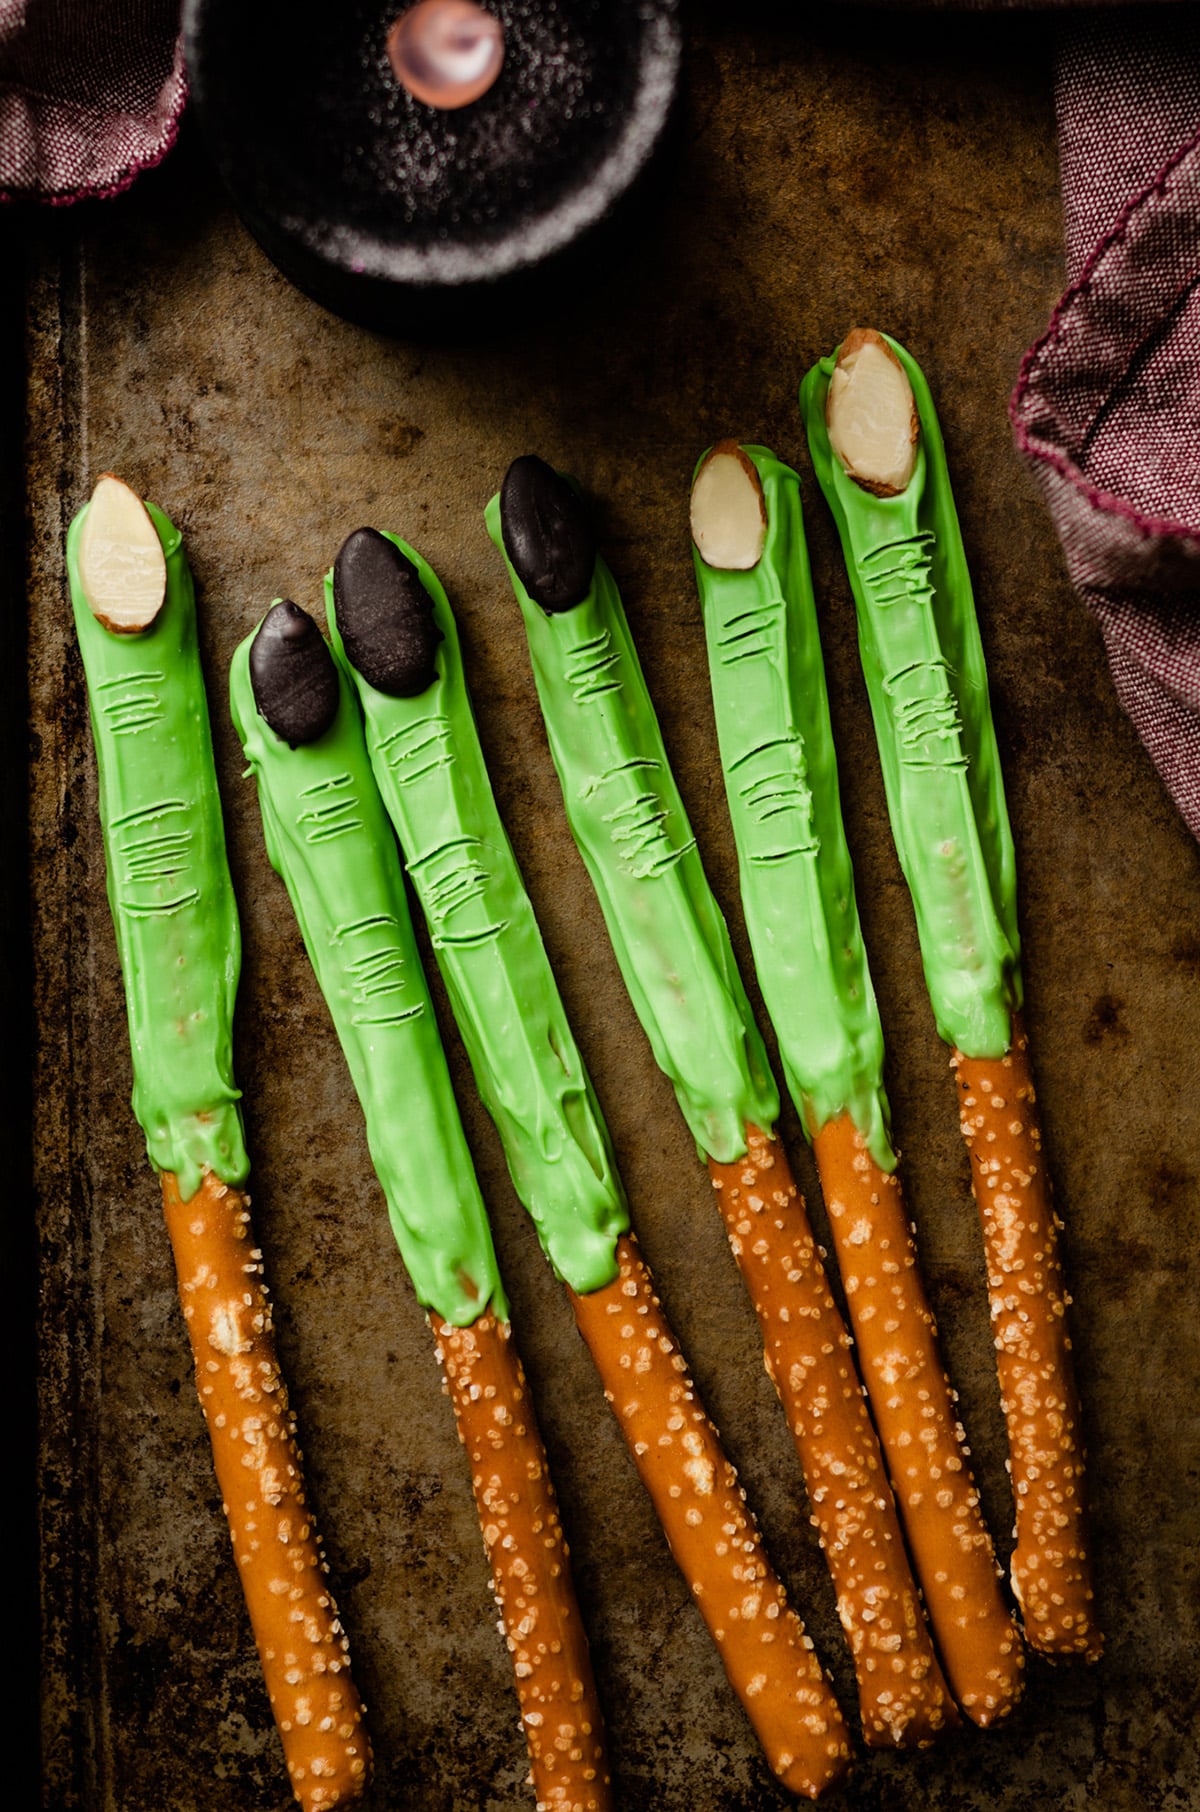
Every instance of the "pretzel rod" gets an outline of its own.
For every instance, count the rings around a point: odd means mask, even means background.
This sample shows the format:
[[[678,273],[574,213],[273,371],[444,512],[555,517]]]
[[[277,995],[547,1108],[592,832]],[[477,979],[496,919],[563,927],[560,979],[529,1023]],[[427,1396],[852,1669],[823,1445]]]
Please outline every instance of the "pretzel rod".
[[[838,1611],[855,1663],[865,1735],[868,1743],[922,1745],[959,1720],[932,1649],[876,1436],[850,1353],[850,1341],[830,1292],[805,1209],[780,1141],[748,1125],[746,1157],[727,1165],[709,1159],[709,1170],[729,1239],[761,1324],[768,1372],[779,1394],[804,1472],[816,1529],[838,1593]]]
[[[628,1213],[604,1120],[571,1030],[517,865],[498,815],[471,710],[453,613],[437,577],[416,551],[395,537],[360,528],[347,539],[325,584],[333,646],[344,655],[363,706],[367,744],[381,794],[397,831],[480,1091],[501,1135],[513,1180],[553,1265],[569,1286],[576,1317],[673,1551],[775,1772],[793,1791],[815,1795],[841,1773],[849,1750],[841,1714],[795,1613],[790,1610],[695,1387],[628,1228]]]
[[[826,1123],[814,1138],[814,1150],[868,1395],[942,1662],[958,1703],[974,1723],[986,1727],[1005,1717],[1022,1695],[1024,1667],[1020,1635],[998,1590],[994,1549],[981,1513],[954,1394],[939,1354],[935,1321],[921,1284],[915,1243],[898,1175],[880,1169],[848,1114]]]
[[[868,1397],[943,1665],[957,1701],[975,1722],[986,1725],[1007,1713],[1021,1693],[1023,1659],[1019,1634],[1001,1594],[992,1543],[981,1513],[960,1421],[940,1357],[901,1194],[883,1084],[884,1041],[859,921],[852,868],[841,815],[836,760],[796,474],[764,448],[721,441],[699,462],[692,486],[690,517],[723,772],[737,851],[743,905],[765,1003],[775,1025],[789,1087],[815,1151]]]
[[[414,937],[396,845],[369,764],[359,708],[344,667],[328,648],[313,620],[291,603],[277,603],[235,653],[231,681],[232,714],[258,787],[268,854],[287,887],[364,1110],[370,1150],[387,1202],[393,1230],[420,1301],[429,1309],[468,1458],[522,1710],[538,1803],[567,1812],[607,1812],[610,1801],[602,1722],[543,1448],[526,1394],[488,1223],[464,1136]]]
[[[253,1239],[244,1184],[249,1168],[232,1068],[231,1027],[241,949],[197,645],[192,580],[177,529],[119,480],[105,474],[68,533],[68,570],[96,746],[109,895],[123,974],[134,1068],[134,1108],[162,1183],[164,1209],[206,1422],[242,1585],[293,1789],[305,1812],[349,1805],[368,1785],[371,1751],[337,1613],[309,1512],[295,1427],[277,1357],[261,1254]]]
[[[461,1439],[471,1465],[473,1487],[513,1666],[538,1805],[556,1812],[607,1812],[613,1804],[596,1691],[585,1633],[571,1584],[568,1555],[549,1471],[510,1325],[487,1312],[466,1329],[430,1316]]]
[[[872,329],[854,329],[838,351],[808,372],[800,394],[816,474],[838,525],[857,608],[860,647],[897,849],[913,900],[926,980],[940,1036],[949,1044],[972,1107],[964,1113],[984,1231],[1016,1507],[1014,1589],[1026,1615],[1030,1642],[1045,1652],[1097,1658],[1103,1644],[1092,1620],[1090,1570],[1083,1532],[1083,1454],[1064,1318],[1066,1304],[1055,1246],[1055,1222],[1027,1107],[1033,1100],[1017,1021],[1023,993],[1016,914],[1015,864],[977,616],[936,413],[924,375],[904,348]],[[1009,1251],[1023,1267],[1018,1284],[1025,1318],[1013,1316]]]
[[[1050,1655],[1076,1653],[1092,1661],[1102,1653],[1102,1637],[1095,1623],[1083,1488],[1085,1454],[1067,1318],[1069,1303],[1058,1250],[1060,1225],[1053,1208],[1028,1057],[1028,1041],[1020,1014],[1014,1017],[1012,1046],[1000,1060],[970,1058],[956,1051],[952,1059],[960,1097],[961,1128],[970,1153],[974,1191],[983,1227],[991,1314],[1017,1510],[1012,1578],[1031,1647]]]
[[[626,1233],[618,1243],[619,1276],[612,1284],[583,1296],[570,1292],[575,1316],[678,1563],[719,1650],[725,1670],[750,1719],[774,1773],[791,1791],[814,1799],[843,1775],[850,1754],[847,1730],[817,1656],[770,1563],[735,1473],[690,1379],[633,1236]]]
[[[251,1226],[248,1195],[206,1174],[198,1192],[185,1202],[172,1172],[162,1176],[164,1214],[176,1262],[181,1302],[195,1361],[197,1387],[212,1443],[213,1459],[248,1611],[295,1796],[307,1812],[325,1812],[360,1797],[370,1769],[370,1751],[360,1700],[349,1673],[348,1646],[326,1577],[325,1563],[306,1498],[295,1420],[276,1355],[270,1302]]]
[[[844,1629],[854,1654],[868,1742],[923,1743],[956,1716],[930,1641],[875,1436],[811,1234],[783,1159],[774,1184],[782,1212],[762,1219],[749,1249],[736,1229],[744,1219],[739,1195],[772,1160],[764,1133],[748,1158],[747,1129],[776,1125],[778,1097],[735,963],[725,923],[711,893],[674,780],[613,577],[595,550],[583,505],[568,482],[534,457],[515,462],[487,513],[489,531],[504,553],[526,627],[540,700],[569,821],[598,895],[622,973],[660,1066],[672,1080],[682,1110],[721,1187],[722,1211],[734,1220],[733,1246],[750,1284],[767,1343],[795,1341],[803,1329],[787,1325],[792,1305],[822,1320],[815,1356],[838,1407],[818,1442],[803,1441],[800,1460],[818,1464],[808,1490],[829,1532],[824,1544]],[[856,1508],[847,1509],[845,1492],[824,1509],[830,1475],[855,1479]],[[868,1627],[879,1620],[879,1603],[886,1605],[885,1650],[879,1650]],[[777,1316],[770,1290],[796,1292]],[[779,1388],[791,1390],[789,1363]]]

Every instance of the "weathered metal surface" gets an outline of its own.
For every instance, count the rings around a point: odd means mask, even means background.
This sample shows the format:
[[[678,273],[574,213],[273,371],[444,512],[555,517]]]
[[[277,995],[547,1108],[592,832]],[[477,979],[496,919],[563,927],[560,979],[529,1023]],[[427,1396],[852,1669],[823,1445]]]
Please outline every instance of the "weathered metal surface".
[[[614,1134],[646,1252],[781,1568],[848,1705],[851,1677],[785,1429],[707,1182],[627,1002],[557,799],[519,625],[479,512],[512,455],[532,449],[577,472],[594,497],[714,885],[745,955],[686,535],[685,493],[694,456],[720,433],[762,440],[805,465],[794,393],[802,369],[860,319],[888,326],[919,355],[939,400],[978,590],[1020,862],[1031,1032],[1074,1289],[1107,1658],[1096,1671],[1033,1664],[1027,1704],[1007,1731],[958,1734],[922,1757],[863,1756],[838,1805],[933,1812],[1183,1808],[1200,1802],[1192,1708],[1200,1639],[1196,1301],[1200,1117],[1193,1077],[1200,954],[1200,859],[1114,701],[1096,631],[1072,599],[1048,522],[1011,449],[1004,406],[1022,349],[1040,328],[1062,280],[1047,41],[1039,24],[966,20],[933,33],[880,18],[712,8],[694,14],[683,139],[661,222],[621,272],[601,272],[576,311],[467,350],[387,342],[328,317],[280,280],[236,223],[190,142],[124,200],[33,231],[28,470],[33,747],[31,828],[36,946],[35,1166],[38,1197],[46,1804],[58,1808],[284,1808],[290,1800],[221,1522],[153,1180],[134,1124],[120,985],[104,893],[93,766],[60,565],[64,523],[106,467],[152,494],[183,527],[200,588],[203,640],[246,950],[236,1052],[255,1164],[255,1205],[322,1523],[372,1721],[379,1767],[371,1808],[531,1810],[526,1764],[466,1475],[424,1324],[395,1256],[348,1079],[263,839],[223,702],[231,649],[276,594],[316,606],[319,578],[346,532],[366,521],[404,533],[434,562],[455,600],[496,788]],[[625,1807],[694,1812],[782,1805],[663,1543],[449,1032],[448,1044],[563,1502]],[[805,485],[851,845],[889,1049],[891,1101],[928,1272],[996,1532],[1010,1520],[977,1229],[949,1074],[921,984],[911,911],[892,851],[835,536]],[[791,1118],[791,1150],[815,1200],[814,1171]]]

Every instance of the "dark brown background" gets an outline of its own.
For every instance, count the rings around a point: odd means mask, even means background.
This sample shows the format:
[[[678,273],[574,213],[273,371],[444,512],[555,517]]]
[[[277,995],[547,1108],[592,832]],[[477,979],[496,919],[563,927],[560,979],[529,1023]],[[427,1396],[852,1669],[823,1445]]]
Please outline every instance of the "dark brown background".
[[[799,376],[856,321],[887,326],[921,358],[939,400],[979,599],[1020,864],[1031,1032],[1069,1257],[1090,1445],[1105,1661],[1094,1671],[1033,1664],[1027,1705],[1004,1732],[958,1734],[922,1757],[864,1756],[835,1806],[961,1812],[1051,1807],[1174,1812],[1200,1803],[1192,1714],[1197,1681],[1197,1191],[1200,1121],[1194,1078],[1200,939],[1199,857],[1114,701],[1096,631],[1071,596],[1047,519],[1011,449],[1004,406],[1023,349],[1042,327],[1062,280],[1047,24],[963,18],[934,29],[877,13],[693,8],[685,122],[659,220],[620,271],[600,270],[573,310],[471,351],[389,342],[330,318],[280,280],[229,213],[192,139],[122,202],[28,224],[28,512],[35,997],[45,1804],[66,1809],[282,1809],[290,1802],[211,1476],[153,1179],[131,1114],[122,996],[107,911],[81,675],[69,631],[60,549],[67,520],[106,467],[153,496],[183,527],[201,592],[202,634],[246,949],[236,1052],[256,1170],[255,1205],[321,1517],[377,1744],[373,1810],[533,1812],[507,1661],[497,1636],[470,1491],[424,1323],[394,1252],[345,1068],[263,839],[223,700],[231,649],[277,593],[316,606],[319,576],[347,531],[365,521],[405,533],[434,562],[455,600],[497,790],[617,1144],[644,1248],[784,1574],[848,1705],[852,1682],[780,1410],[763,1374],[757,1332],[685,1129],[631,1012],[557,800],[517,616],[479,514],[511,456],[532,449],[579,474],[597,507],[714,886],[745,952],[684,522],[693,458],[717,434],[767,441],[807,472],[794,393]],[[574,1547],[624,1808],[698,1812],[782,1805],[663,1543],[448,1030],[447,1038]],[[890,1093],[932,1291],[1001,1545],[1011,1518],[975,1219],[950,1079],[921,982],[911,910],[893,855],[834,534],[806,475],[810,534],[861,904],[889,1046]],[[814,1199],[813,1167],[790,1119],[791,1150]]]

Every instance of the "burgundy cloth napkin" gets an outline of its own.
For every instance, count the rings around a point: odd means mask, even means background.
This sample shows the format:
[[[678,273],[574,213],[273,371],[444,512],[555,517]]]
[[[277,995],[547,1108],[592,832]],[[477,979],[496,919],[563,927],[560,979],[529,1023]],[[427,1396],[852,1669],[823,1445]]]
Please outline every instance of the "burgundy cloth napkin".
[[[121,192],[143,170],[160,161],[173,144],[187,93],[179,35],[179,0],[0,0],[0,200],[27,196],[57,204]]]
[[[1057,91],[1069,285],[1043,338],[1026,357],[1010,407],[1017,443],[1041,483],[1061,537],[1071,578],[1101,625],[1118,694],[1194,835],[1200,838],[1200,7],[1099,14],[1063,29]]]

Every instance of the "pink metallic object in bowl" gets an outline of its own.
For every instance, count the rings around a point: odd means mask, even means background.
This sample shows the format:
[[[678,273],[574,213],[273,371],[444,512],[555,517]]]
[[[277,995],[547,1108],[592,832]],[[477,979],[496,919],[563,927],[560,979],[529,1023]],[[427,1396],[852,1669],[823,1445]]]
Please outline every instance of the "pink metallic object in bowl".
[[[399,16],[388,35],[387,53],[397,79],[415,99],[445,111],[463,107],[481,98],[495,82],[504,60],[504,35],[500,21],[471,0],[420,0]]]

